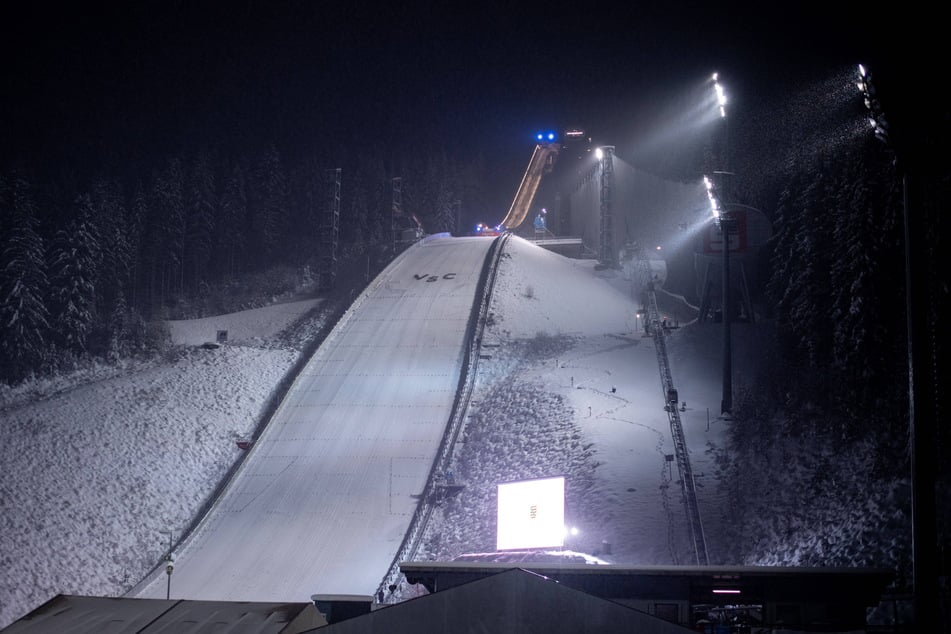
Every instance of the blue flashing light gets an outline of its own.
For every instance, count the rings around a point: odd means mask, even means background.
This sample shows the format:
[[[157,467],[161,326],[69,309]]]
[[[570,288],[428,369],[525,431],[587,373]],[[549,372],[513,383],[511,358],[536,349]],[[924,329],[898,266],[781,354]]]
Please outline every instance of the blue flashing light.
[[[550,141],[554,140],[555,136],[554,133],[550,132],[548,134],[548,140]]]

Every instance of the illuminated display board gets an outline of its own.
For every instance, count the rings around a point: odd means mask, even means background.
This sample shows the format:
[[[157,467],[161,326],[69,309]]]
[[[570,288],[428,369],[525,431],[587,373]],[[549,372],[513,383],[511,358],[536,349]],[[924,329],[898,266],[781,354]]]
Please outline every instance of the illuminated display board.
[[[497,550],[511,550],[515,549],[561,547],[564,543],[565,532],[564,515],[564,499],[565,493],[564,476],[526,481],[498,484]]]

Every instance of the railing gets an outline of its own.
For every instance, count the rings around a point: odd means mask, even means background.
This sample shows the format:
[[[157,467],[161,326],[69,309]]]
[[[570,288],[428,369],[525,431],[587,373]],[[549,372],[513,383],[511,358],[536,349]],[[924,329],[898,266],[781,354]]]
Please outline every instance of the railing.
[[[560,146],[556,143],[536,145],[533,155],[525,172],[510,209],[501,224],[511,231],[520,227],[525,220],[545,169],[551,157],[556,156]]]
[[[449,471],[456,441],[461,430],[468,407],[478,366],[483,335],[499,262],[505,245],[511,234],[505,233],[495,239],[486,258],[477,287],[466,335],[466,346],[459,383],[448,423],[422,495],[400,547],[395,556],[377,591],[377,598],[384,602],[395,599],[389,589],[397,585],[402,574],[398,565],[403,561],[414,560],[434,508],[433,502],[441,475]]]
[[[678,397],[673,381],[666,346],[667,325],[661,320],[652,283],[648,282],[646,291],[648,303],[646,316],[649,331],[654,341],[665,404],[665,409],[668,415],[675,451],[675,457],[681,477],[680,480],[685,509],[698,565],[708,565],[708,558],[703,529],[696,493],[695,481],[689,459],[689,455],[677,406]]]

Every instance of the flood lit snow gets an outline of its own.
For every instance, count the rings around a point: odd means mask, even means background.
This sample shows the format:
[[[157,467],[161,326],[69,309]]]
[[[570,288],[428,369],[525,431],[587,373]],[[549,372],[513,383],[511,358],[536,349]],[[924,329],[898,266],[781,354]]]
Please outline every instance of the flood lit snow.
[[[217,488],[244,454],[235,441],[251,433],[270,410],[276,386],[287,377],[316,324],[318,300],[307,300],[211,318],[169,324],[175,347],[164,359],[97,370],[0,391],[0,465],[0,628],[12,622],[57,594],[123,596],[162,560],[170,539],[176,544],[213,497]],[[415,558],[448,560],[494,550],[496,484],[526,478],[566,476],[566,521],[579,532],[566,541],[565,550],[589,561],[625,564],[694,564],[660,378],[654,346],[635,314],[640,305],[622,271],[596,271],[593,261],[570,260],[513,237],[502,259],[480,357],[472,402],[454,457],[455,477],[466,487],[440,504]],[[681,416],[692,463],[711,562],[717,562],[718,539],[724,519],[708,449],[717,443],[726,424],[717,417],[720,397],[719,346],[709,327],[689,323],[689,311],[662,295],[662,307],[683,324],[668,340],[674,380],[686,405]],[[201,346],[227,329],[229,341],[217,348]],[[740,383],[746,366],[740,358],[735,362]],[[312,591],[302,587],[296,601]]]

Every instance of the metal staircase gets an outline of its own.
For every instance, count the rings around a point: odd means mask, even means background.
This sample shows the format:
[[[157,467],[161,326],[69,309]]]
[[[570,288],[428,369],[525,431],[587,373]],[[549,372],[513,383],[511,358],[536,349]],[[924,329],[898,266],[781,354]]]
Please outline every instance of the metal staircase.
[[[678,410],[679,397],[673,381],[666,346],[667,328],[659,313],[653,284],[649,282],[646,289],[648,330],[654,341],[664,398],[675,450],[675,456],[680,475],[681,490],[698,566],[709,564],[703,528],[696,493],[695,481],[689,459],[689,455]]]

